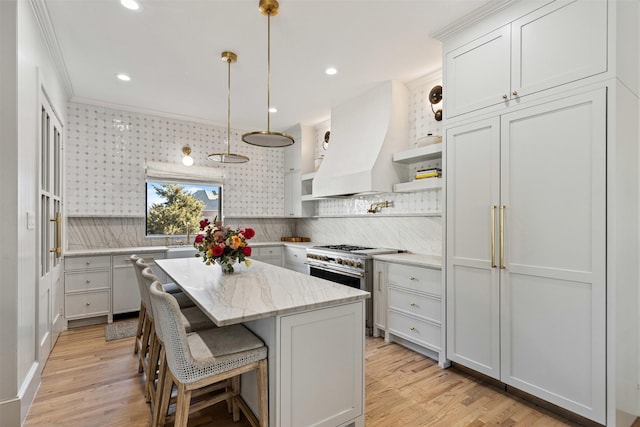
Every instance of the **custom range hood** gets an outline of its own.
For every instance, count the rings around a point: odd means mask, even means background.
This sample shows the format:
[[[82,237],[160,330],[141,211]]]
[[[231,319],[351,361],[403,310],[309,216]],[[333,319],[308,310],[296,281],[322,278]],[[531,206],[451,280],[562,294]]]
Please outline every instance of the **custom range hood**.
[[[360,194],[383,193],[392,192],[393,184],[400,182],[400,168],[392,162],[393,153],[407,148],[408,134],[408,90],[402,83],[395,81],[388,81],[338,107],[333,108],[331,112],[331,139],[323,160],[314,178],[312,192],[313,197],[321,198],[342,197]]]

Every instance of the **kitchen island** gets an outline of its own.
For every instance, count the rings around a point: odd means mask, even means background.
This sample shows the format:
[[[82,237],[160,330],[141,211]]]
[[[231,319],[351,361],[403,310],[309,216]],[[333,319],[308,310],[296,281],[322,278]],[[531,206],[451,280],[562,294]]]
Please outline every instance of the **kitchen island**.
[[[370,295],[366,292],[268,264],[256,261],[249,268],[236,264],[234,274],[223,274],[217,265],[206,266],[200,258],[156,260],[157,264],[218,326],[242,323],[262,339],[268,347],[269,377],[269,426],[301,426],[305,425],[338,426],[364,426],[364,302]],[[254,411],[258,408],[254,373],[243,375],[242,395]]]

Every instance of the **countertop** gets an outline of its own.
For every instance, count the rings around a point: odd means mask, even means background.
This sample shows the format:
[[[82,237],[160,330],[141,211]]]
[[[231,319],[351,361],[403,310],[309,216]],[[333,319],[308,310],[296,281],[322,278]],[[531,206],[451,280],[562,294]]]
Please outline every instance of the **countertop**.
[[[103,255],[115,255],[136,254],[158,252],[166,252],[172,249],[178,250],[193,247],[190,245],[176,246],[151,246],[137,247],[115,248],[81,249],[64,251],[64,256],[80,256]],[[263,242],[254,242],[250,241],[249,244],[252,247],[286,246],[305,248],[315,245],[311,242],[285,242],[281,241]]]
[[[157,264],[218,326],[222,326],[281,315],[305,311],[310,309],[327,307],[365,299],[371,295],[367,292],[258,261],[253,261],[249,268],[238,264],[234,265],[236,272],[232,274],[222,274],[219,265],[206,265],[200,258],[156,259]]]
[[[372,257],[376,260],[392,262],[423,267],[441,269],[442,267],[442,257],[440,256],[429,255],[410,253],[395,253],[393,254],[387,254],[375,255]]]

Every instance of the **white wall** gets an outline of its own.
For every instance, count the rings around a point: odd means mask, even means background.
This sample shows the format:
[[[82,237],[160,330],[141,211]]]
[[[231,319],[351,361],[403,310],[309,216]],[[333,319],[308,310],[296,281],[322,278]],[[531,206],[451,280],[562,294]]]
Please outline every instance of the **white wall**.
[[[2,356],[0,367],[0,424],[7,427],[17,425],[25,417],[39,381],[42,365],[38,363],[36,332],[37,325],[36,304],[37,291],[36,230],[26,230],[26,212],[37,212],[38,125],[39,121],[41,86],[45,88],[53,107],[64,121],[65,90],[44,42],[31,2],[4,0],[0,3],[2,11],[2,85],[12,85],[16,91],[14,101],[3,99],[1,167],[2,165],[2,255],[0,267],[2,271],[2,296],[0,300]],[[17,46],[17,51],[5,50],[5,40],[9,46]],[[6,75],[3,70],[16,70],[16,75],[12,77],[9,71]]]

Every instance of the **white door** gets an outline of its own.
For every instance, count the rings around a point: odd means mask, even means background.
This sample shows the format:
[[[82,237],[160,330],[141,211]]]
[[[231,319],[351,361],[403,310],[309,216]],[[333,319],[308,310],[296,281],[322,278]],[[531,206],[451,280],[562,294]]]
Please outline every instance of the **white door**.
[[[504,207],[504,245],[505,269],[501,269],[501,381],[603,424],[605,420],[606,236],[606,89],[601,89],[501,116],[501,203]]]
[[[500,172],[499,168],[500,122],[498,117],[446,130],[447,216],[446,228],[447,238],[446,276],[447,280],[447,358],[498,380],[500,372],[500,331],[499,326],[500,306],[498,263],[496,247],[497,243],[497,218],[499,201]]]
[[[46,361],[59,332],[54,326],[61,323],[63,294],[62,285],[62,146],[62,127],[43,93],[42,98],[40,129],[40,146],[39,215],[39,226],[38,231],[39,241],[38,298],[37,304],[39,359],[42,364]]]
[[[507,101],[510,97],[510,24],[503,27],[450,52],[445,54],[446,79],[444,90],[445,107],[444,112],[447,118],[451,117],[492,105]]]

